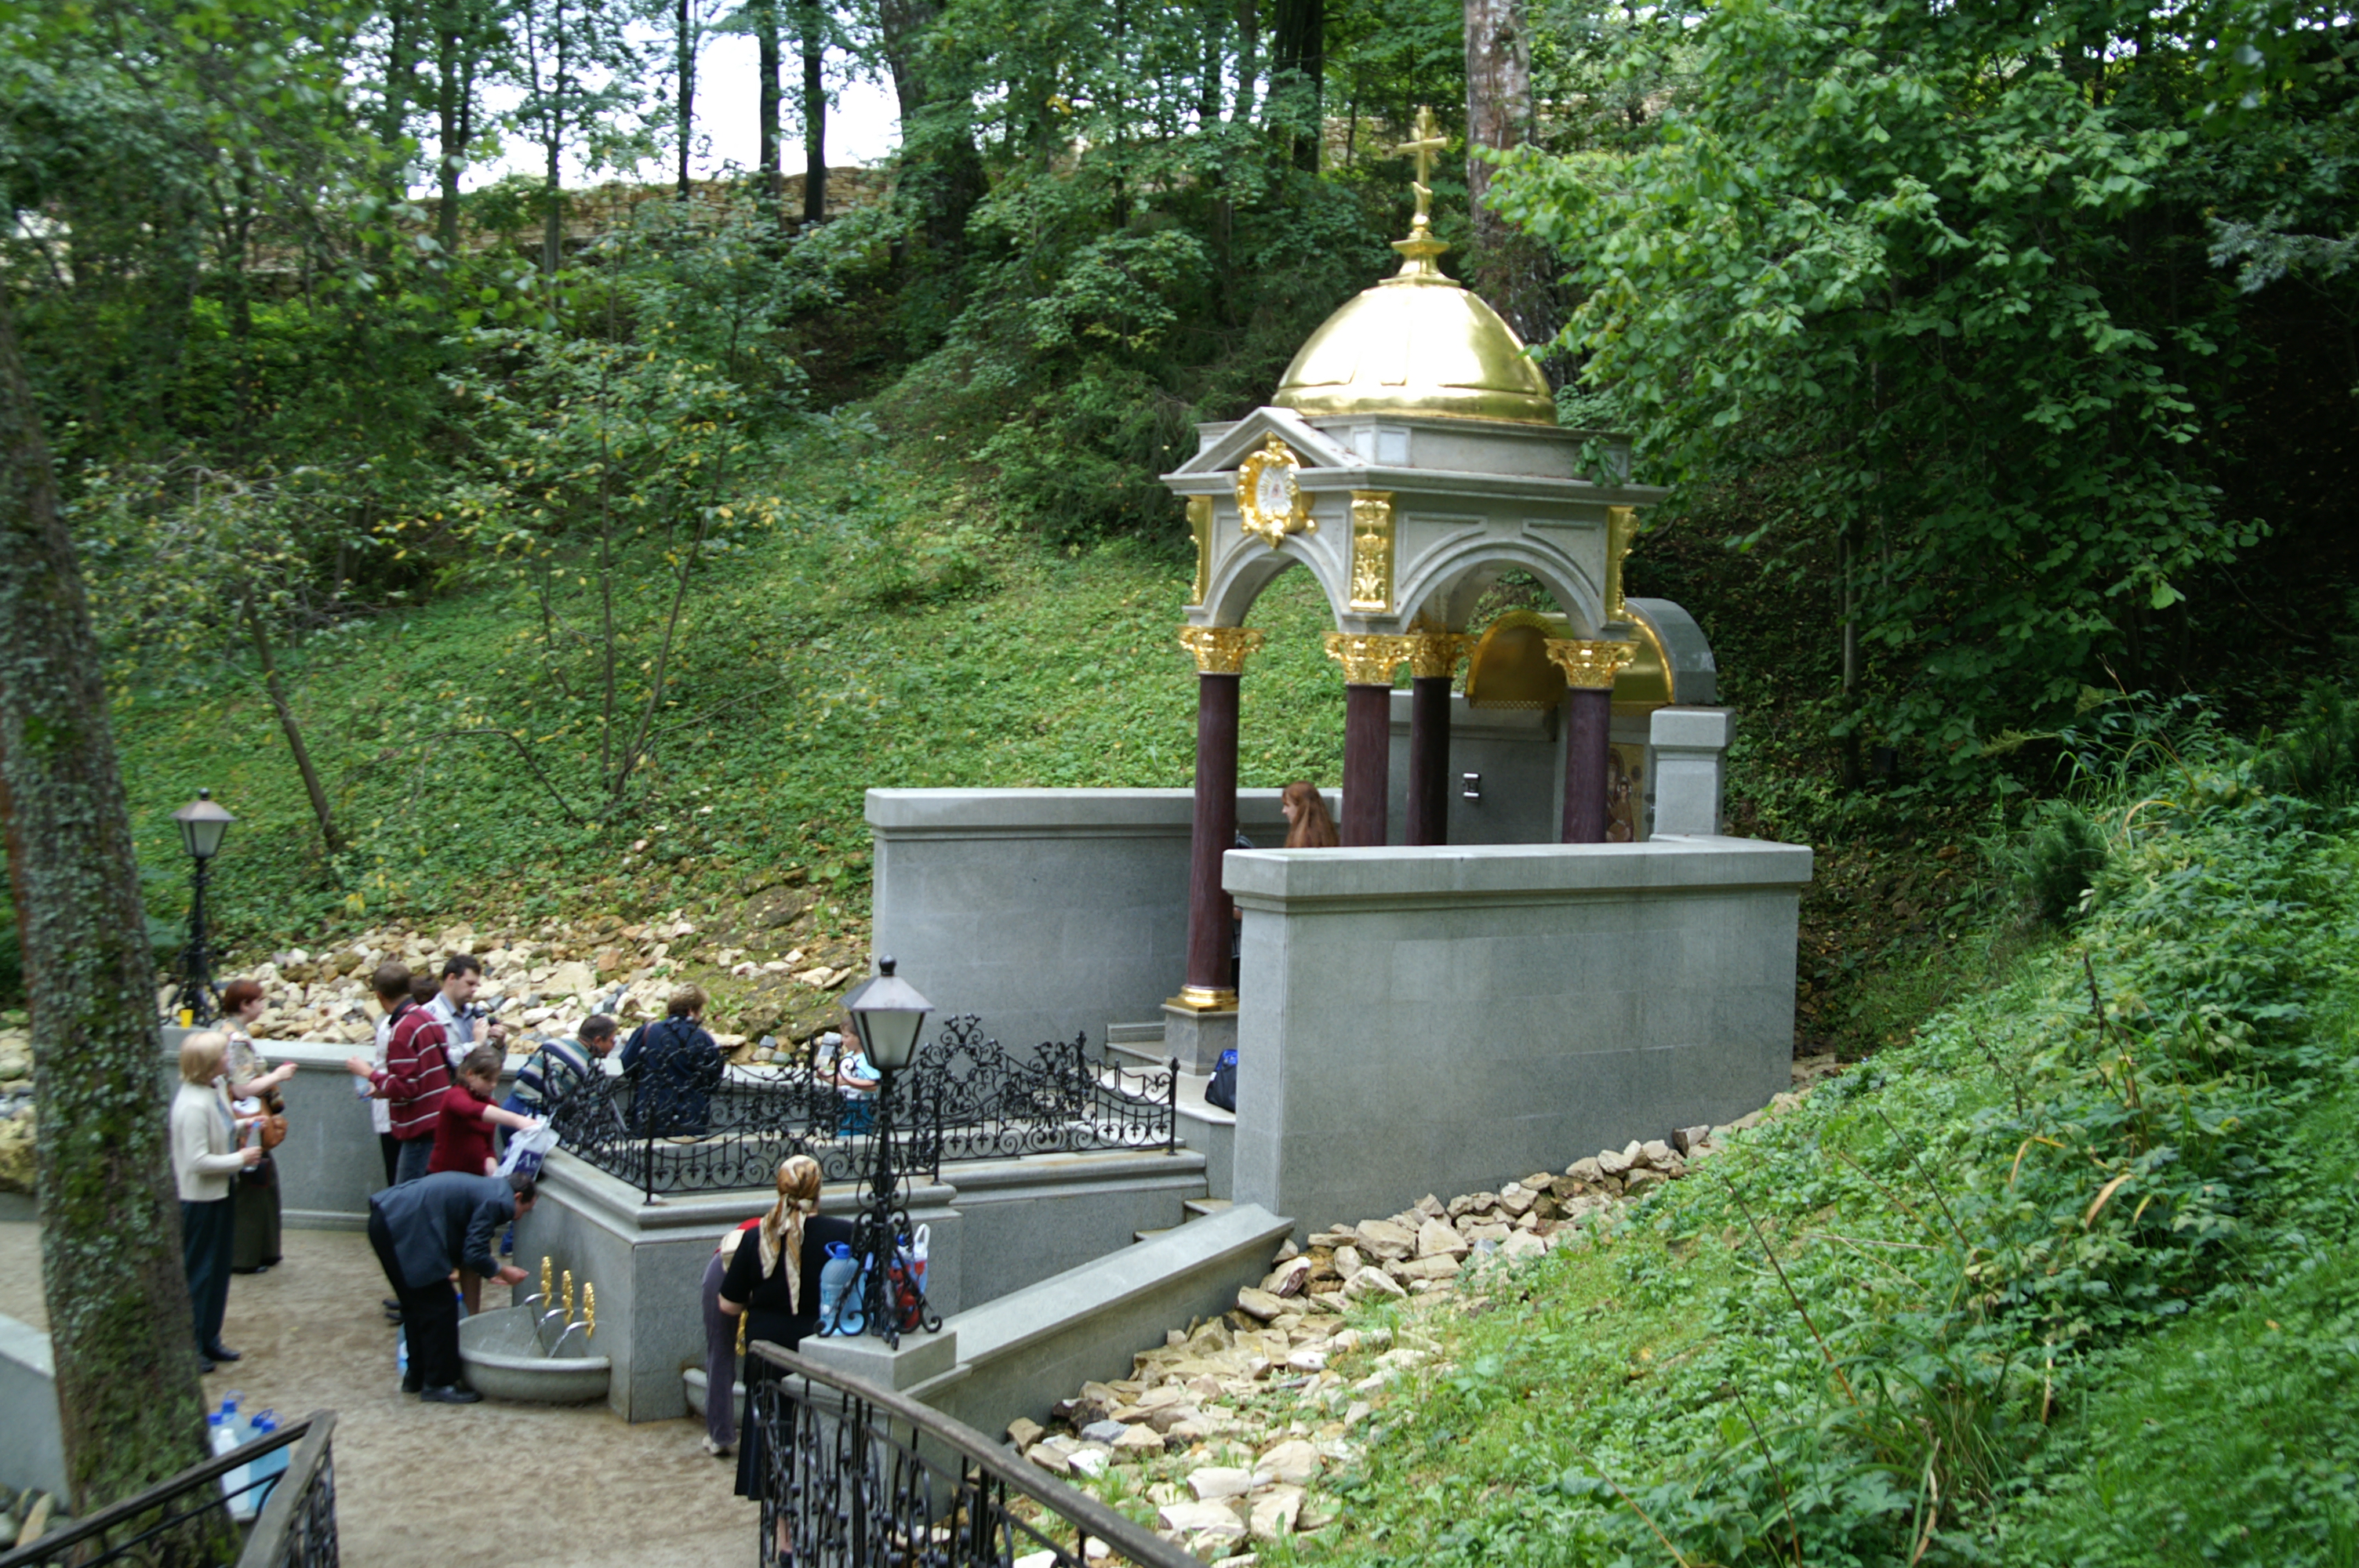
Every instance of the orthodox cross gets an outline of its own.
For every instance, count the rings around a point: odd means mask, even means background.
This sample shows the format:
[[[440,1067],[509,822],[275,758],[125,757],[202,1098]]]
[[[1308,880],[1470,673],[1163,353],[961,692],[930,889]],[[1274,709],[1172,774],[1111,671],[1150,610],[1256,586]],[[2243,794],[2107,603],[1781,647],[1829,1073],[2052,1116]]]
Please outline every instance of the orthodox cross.
[[[1429,229],[1431,189],[1430,186],[1435,153],[1446,147],[1448,139],[1440,135],[1430,105],[1421,106],[1413,127],[1414,139],[1395,147],[1396,154],[1415,156],[1417,162],[1417,174],[1411,185],[1418,200],[1412,226],[1415,232],[1423,233]]]

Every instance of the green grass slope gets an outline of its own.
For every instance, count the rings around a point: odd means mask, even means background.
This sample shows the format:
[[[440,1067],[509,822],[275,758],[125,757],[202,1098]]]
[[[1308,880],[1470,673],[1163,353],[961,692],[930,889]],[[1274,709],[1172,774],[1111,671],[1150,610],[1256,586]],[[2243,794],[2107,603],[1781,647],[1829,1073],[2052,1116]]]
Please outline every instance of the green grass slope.
[[[797,868],[834,896],[826,913],[853,926],[865,914],[864,790],[872,785],[1187,785],[1192,774],[1195,676],[1175,638],[1188,580],[1181,555],[1126,543],[1059,549],[977,520],[951,465],[914,465],[909,450],[838,429],[813,436],[779,476],[778,524],[749,549],[700,567],[691,589],[651,756],[619,810],[599,798],[598,602],[585,575],[557,595],[555,636],[545,634],[532,579],[487,557],[431,604],[316,638],[288,663],[295,705],[352,846],[329,862],[285,742],[259,687],[238,673],[143,680],[114,716],[152,907],[177,920],[185,896],[171,810],[206,785],[240,817],[216,868],[216,922],[231,944],[250,949],[397,920],[420,925],[719,906]],[[1320,641],[1329,620],[1309,575],[1290,572],[1264,597],[1252,621],[1269,633],[1245,687],[1241,776],[1249,786],[1340,777],[1343,686]],[[621,600],[625,676],[641,681],[667,607],[657,552],[647,550]]]
[[[1599,1241],[1543,1258],[1484,1303],[1430,1322],[1443,1358],[1380,1408],[1361,1472],[1345,1478],[1346,1522],[1281,1552],[1311,1561],[1599,1564],[2349,1563],[2359,1560],[2359,1038],[2352,1016],[2359,838],[2316,810],[2191,770],[2146,803],[2098,879],[2095,909],[2071,935],[1994,961],[1989,984],[1636,1209]]]

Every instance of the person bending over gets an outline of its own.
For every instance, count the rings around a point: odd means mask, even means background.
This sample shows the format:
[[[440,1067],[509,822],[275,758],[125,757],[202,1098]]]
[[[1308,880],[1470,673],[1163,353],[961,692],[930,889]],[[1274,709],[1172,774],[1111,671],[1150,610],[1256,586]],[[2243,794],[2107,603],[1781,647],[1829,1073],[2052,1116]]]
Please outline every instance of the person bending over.
[[[366,1234],[400,1303],[410,1357],[402,1390],[418,1393],[427,1403],[473,1403],[481,1397],[464,1384],[459,1351],[458,1303],[450,1280],[455,1268],[513,1285],[527,1278],[522,1268],[499,1265],[493,1252],[502,1227],[532,1211],[538,1186],[528,1175],[486,1176],[450,1172],[430,1174],[373,1195]]]
[[[457,1079],[440,1103],[429,1173],[454,1172],[473,1175],[491,1175],[496,1172],[493,1128],[498,1125],[523,1131],[541,1125],[537,1119],[521,1116],[490,1103],[505,1057],[497,1046],[486,1044],[473,1047],[461,1064]],[[470,1315],[480,1310],[481,1274],[462,1267],[460,1277],[461,1291]]]
[[[604,1013],[592,1013],[579,1025],[575,1041],[543,1040],[517,1073],[511,1093],[503,1103],[506,1108],[517,1114],[545,1118],[552,1114],[572,1090],[598,1069],[595,1065],[614,1049],[616,1021]]]

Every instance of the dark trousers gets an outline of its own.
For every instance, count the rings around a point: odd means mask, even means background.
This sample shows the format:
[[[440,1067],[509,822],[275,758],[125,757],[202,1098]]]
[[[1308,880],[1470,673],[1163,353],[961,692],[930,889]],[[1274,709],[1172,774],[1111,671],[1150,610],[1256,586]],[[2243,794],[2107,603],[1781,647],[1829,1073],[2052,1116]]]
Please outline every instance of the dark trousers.
[[[378,1133],[384,1171],[385,1185],[389,1186],[397,1184],[399,1152],[403,1144],[389,1132]]]
[[[181,1202],[184,1265],[191,1303],[196,1344],[201,1352],[218,1345],[224,1319],[230,1280],[234,1230],[232,1199],[225,1197],[210,1202]]]
[[[233,1271],[251,1273],[282,1261],[280,1187],[274,1157],[266,1153],[258,1166],[234,1178],[232,1191],[234,1223]]]
[[[405,1282],[390,1232],[380,1212],[372,1207],[366,1234],[401,1306],[408,1353],[410,1380],[425,1388],[458,1387],[463,1382],[458,1336],[459,1320],[456,1295],[448,1279],[437,1279],[425,1287],[412,1288]]]
[[[735,1384],[737,1372],[736,1338],[740,1319],[720,1312],[719,1292],[725,1271],[722,1255],[717,1250],[710,1260],[702,1279],[701,1295],[706,1349],[707,1400],[705,1418],[709,1439],[723,1447],[734,1445],[737,1437]]]
[[[430,1132],[426,1135],[399,1142],[395,1184],[400,1184],[423,1178],[429,1172],[434,1141]]]

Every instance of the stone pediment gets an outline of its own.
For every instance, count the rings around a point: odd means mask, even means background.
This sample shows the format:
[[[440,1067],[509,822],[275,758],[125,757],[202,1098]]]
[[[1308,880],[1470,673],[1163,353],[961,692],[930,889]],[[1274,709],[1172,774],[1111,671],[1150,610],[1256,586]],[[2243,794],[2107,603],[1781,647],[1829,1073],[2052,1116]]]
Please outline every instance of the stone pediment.
[[[1292,449],[1305,468],[1355,468],[1363,465],[1364,460],[1290,410],[1264,406],[1215,434],[1211,434],[1196,455],[1163,479],[1166,482],[1230,473],[1252,452],[1262,449],[1273,434]]]

